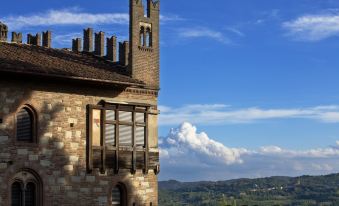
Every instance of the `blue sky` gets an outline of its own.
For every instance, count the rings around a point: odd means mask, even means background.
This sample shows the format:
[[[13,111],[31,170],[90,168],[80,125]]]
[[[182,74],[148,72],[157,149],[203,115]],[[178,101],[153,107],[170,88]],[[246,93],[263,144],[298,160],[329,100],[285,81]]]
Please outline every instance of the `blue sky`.
[[[173,0],[161,2],[161,85],[160,102],[162,113],[160,119],[160,130],[162,153],[162,172],[159,179],[177,179],[186,181],[212,179],[227,179],[241,177],[256,177],[278,175],[323,174],[339,172],[339,62],[339,2],[334,0],[300,0],[296,1],[276,0],[216,0],[210,1]],[[53,32],[53,47],[70,47],[71,38],[82,36],[82,29],[89,26],[104,31],[109,35],[117,35],[121,41],[128,39],[128,1],[86,0],[65,0],[51,1],[33,0],[23,6],[21,0],[12,0],[4,3],[0,10],[0,21],[4,21],[17,31],[36,33],[50,28]],[[193,174],[187,174],[193,168],[200,171]],[[187,159],[193,163],[183,168]],[[220,172],[211,175],[216,169]]]

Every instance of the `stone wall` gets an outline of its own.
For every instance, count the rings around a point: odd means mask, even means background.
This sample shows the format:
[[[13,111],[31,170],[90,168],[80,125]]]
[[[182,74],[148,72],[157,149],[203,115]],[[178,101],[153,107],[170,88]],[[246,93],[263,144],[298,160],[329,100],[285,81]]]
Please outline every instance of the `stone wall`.
[[[157,177],[151,169],[146,176],[139,170],[134,175],[128,170],[120,170],[118,175],[107,169],[106,174],[102,174],[96,169],[89,175],[86,171],[86,105],[91,104],[97,105],[100,100],[111,102],[136,102],[157,105],[157,97],[151,92],[147,93],[127,91],[121,88],[100,88],[92,86],[58,84],[50,83],[39,83],[27,81],[10,81],[0,80],[0,117],[2,121],[0,127],[0,206],[9,206],[10,182],[15,174],[23,168],[34,170],[40,177],[43,185],[43,205],[79,205],[83,206],[110,205],[110,190],[118,183],[122,183],[126,186],[128,197],[128,205],[151,205],[158,205],[158,199]],[[15,114],[25,104],[32,106],[37,113],[38,124],[37,131],[37,143],[20,143],[15,141]],[[158,150],[157,145],[157,131],[153,131],[150,141],[152,149]],[[157,129],[157,124],[152,126]]]

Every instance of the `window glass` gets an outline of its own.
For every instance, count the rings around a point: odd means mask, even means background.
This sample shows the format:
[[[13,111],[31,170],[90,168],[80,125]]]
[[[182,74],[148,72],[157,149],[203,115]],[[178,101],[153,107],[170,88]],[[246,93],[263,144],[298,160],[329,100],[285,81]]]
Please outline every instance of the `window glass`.
[[[120,111],[119,112],[119,121],[130,122],[132,122],[132,112]]]
[[[92,145],[95,146],[101,146],[100,140],[101,134],[101,110],[95,109],[94,109],[92,113]]]
[[[26,185],[25,196],[25,206],[35,206],[36,204],[35,205],[36,188],[34,183],[29,183]]]
[[[18,182],[16,182],[12,184],[11,191],[11,206],[21,206],[22,198],[22,193],[21,184]]]
[[[136,113],[136,122],[140,123],[144,123],[145,121],[145,113]]]
[[[115,125],[107,124],[106,123],[106,127],[105,130],[106,128],[105,136],[106,144],[111,145],[115,145],[116,143],[115,138],[116,140],[115,135]]]
[[[136,130],[136,145],[139,146],[144,146],[145,144],[145,127],[137,127]]]
[[[120,145],[127,146],[132,146],[132,128],[134,127],[130,126],[124,125],[119,125],[119,141]]]
[[[106,110],[106,120],[110,121],[114,121],[115,119],[115,111],[113,110]]]

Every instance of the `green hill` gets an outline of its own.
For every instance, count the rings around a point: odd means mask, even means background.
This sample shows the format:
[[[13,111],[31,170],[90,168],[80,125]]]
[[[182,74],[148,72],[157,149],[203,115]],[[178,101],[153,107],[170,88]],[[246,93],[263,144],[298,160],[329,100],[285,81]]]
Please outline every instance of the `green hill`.
[[[225,206],[229,205],[234,206],[251,205],[266,206],[303,206],[339,206],[339,174],[333,174],[324,176],[305,176],[292,178],[290,177],[275,177],[255,179],[242,179],[213,182],[189,182],[185,183],[172,180],[168,181],[159,182],[159,205],[164,206],[189,205],[196,206],[212,206],[216,205]]]

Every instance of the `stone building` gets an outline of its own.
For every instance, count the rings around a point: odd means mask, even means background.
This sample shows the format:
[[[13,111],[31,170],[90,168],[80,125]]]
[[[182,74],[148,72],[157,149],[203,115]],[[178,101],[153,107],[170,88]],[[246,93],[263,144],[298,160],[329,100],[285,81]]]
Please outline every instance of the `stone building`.
[[[51,49],[52,33],[49,31],[34,35],[27,34],[27,43],[22,43],[22,34],[13,32],[11,42],[7,42],[8,29],[4,22],[0,24],[0,206],[42,206],[79,205],[83,206],[110,205],[141,205],[154,206],[158,205],[158,192],[157,175],[159,171],[159,156],[157,126],[157,117],[159,113],[157,106],[159,87],[159,1],[149,0],[144,3],[140,0],[130,0],[130,40],[118,44],[115,36],[105,39],[105,32],[94,33],[93,29],[84,29],[84,38],[73,39],[72,49]]]

